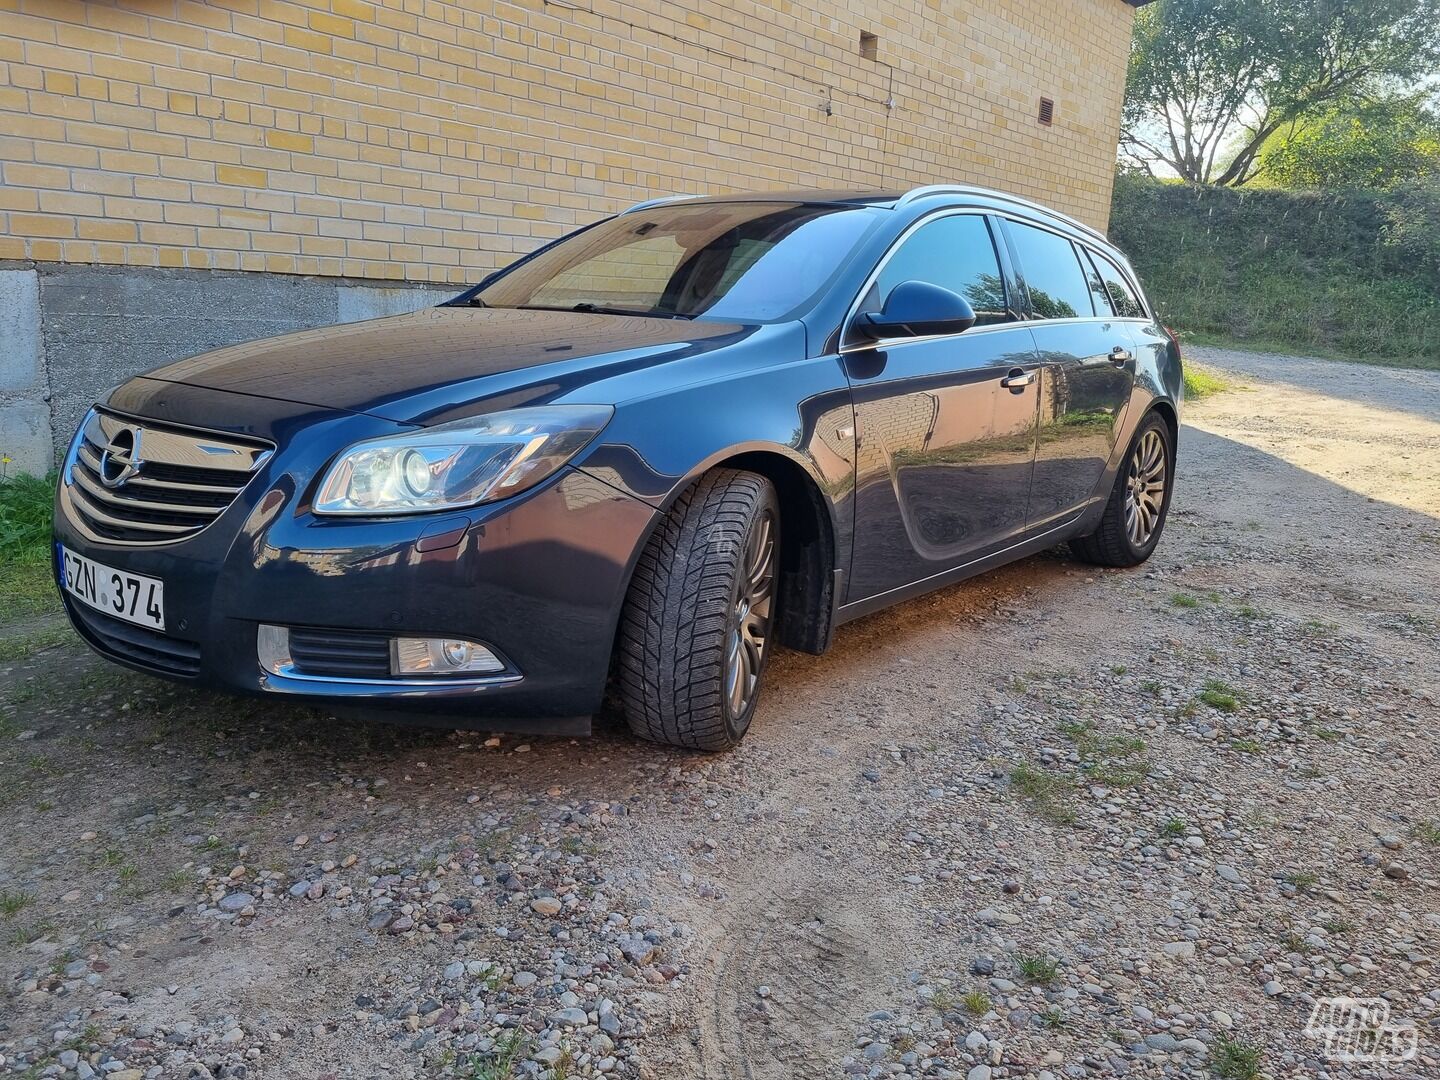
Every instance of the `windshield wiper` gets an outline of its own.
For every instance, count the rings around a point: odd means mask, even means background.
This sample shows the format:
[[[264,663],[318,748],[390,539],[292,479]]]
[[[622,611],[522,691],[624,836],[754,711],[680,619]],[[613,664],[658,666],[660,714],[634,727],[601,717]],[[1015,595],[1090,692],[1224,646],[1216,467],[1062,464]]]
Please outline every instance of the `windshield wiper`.
[[[656,310],[645,310],[606,306],[587,302],[582,302],[567,307],[536,305],[519,305],[520,310],[530,310],[571,311],[573,312],[605,314],[638,317],[645,317],[690,320],[692,316],[676,312],[668,312]]]

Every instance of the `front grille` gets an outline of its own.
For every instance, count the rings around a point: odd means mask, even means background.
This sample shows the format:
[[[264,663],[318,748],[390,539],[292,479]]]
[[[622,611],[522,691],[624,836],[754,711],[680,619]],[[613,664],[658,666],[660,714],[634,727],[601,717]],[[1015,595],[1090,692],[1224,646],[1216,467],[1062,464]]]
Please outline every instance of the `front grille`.
[[[303,675],[344,678],[387,678],[391,675],[390,640],[386,635],[349,631],[303,628],[290,628],[289,633],[289,648],[291,661],[296,672]]]
[[[100,650],[162,674],[190,678],[200,674],[200,650],[198,645],[115,619],[71,601],[68,607],[77,626]]]
[[[96,539],[133,544],[153,544],[177,541],[197,534],[228,508],[274,448],[261,442],[130,418],[96,408],[87,417],[65,466],[64,499],[77,521]]]

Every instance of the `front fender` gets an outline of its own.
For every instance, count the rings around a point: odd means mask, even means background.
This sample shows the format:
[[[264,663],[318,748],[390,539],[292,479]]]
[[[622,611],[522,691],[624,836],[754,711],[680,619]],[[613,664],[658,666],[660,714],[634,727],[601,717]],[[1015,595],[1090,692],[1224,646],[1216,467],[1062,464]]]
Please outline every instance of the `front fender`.
[[[705,471],[740,455],[761,453],[778,456],[802,471],[815,486],[830,517],[838,567],[849,567],[851,535],[851,501],[855,472],[854,415],[849,386],[837,357],[829,356],[765,365],[716,381],[672,389],[654,396],[622,403],[597,443],[575,464],[590,475],[660,509]]]

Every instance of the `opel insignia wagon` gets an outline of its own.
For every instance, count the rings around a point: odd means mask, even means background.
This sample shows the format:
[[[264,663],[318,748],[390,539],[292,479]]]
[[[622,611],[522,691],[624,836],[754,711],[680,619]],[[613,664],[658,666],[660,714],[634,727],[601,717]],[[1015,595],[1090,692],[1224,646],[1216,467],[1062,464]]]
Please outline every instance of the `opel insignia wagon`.
[[[937,186],[902,192],[802,192],[650,201],[570,233],[430,310],[222,348],[124,382],[86,415],[64,461],[55,510],[55,570],[75,630],[105,658],[148,673],[328,708],[498,730],[585,733],[611,688],[632,729],[644,738],[707,751],[734,745],[749,728],[775,646],[821,654],[844,622],[1063,542],[1084,561],[1121,568],[1145,561],[1161,536],[1172,490],[1182,382],[1178,343],[1157,321],[1127,259],[1098,232],[1032,202],[969,186]]]

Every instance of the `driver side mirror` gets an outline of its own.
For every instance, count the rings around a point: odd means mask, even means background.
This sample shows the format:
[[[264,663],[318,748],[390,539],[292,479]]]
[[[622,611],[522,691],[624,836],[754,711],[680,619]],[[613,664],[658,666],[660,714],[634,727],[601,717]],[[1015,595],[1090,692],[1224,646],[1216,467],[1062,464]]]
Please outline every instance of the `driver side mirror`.
[[[926,282],[911,280],[898,283],[886,297],[880,311],[861,313],[855,319],[854,326],[871,339],[907,336],[914,337],[960,333],[972,327],[976,321],[976,316],[969,302],[962,296],[945,288]]]

